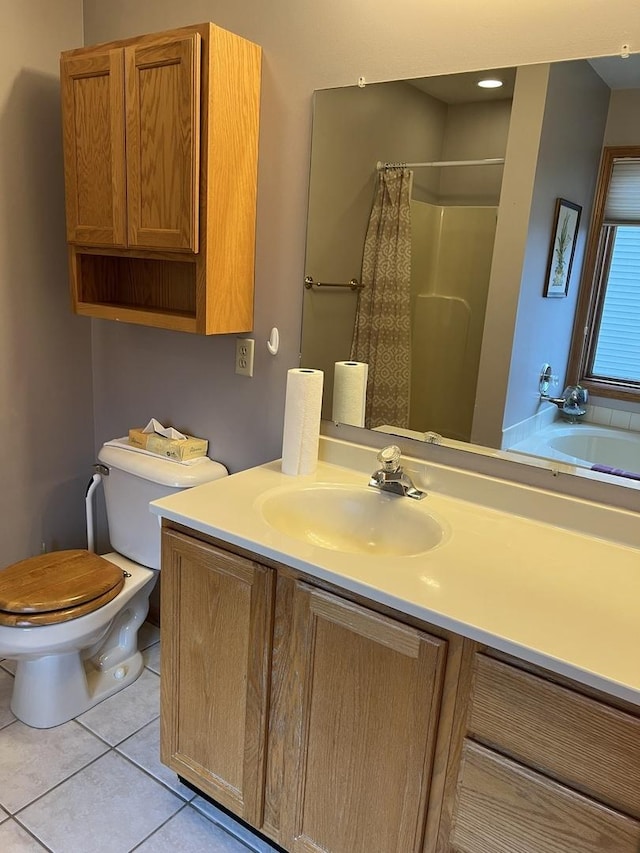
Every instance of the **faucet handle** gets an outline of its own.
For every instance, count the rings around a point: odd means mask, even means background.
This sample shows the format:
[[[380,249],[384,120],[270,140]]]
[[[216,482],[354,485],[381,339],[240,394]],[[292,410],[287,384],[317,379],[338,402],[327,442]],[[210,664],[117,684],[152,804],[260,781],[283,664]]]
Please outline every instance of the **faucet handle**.
[[[399,465],[401,456],[401,449],[395,445],[389,445],[382,449],[377,455],[377,460],[381,463],[382,469],[386,472],[395,472],[399,469]]]

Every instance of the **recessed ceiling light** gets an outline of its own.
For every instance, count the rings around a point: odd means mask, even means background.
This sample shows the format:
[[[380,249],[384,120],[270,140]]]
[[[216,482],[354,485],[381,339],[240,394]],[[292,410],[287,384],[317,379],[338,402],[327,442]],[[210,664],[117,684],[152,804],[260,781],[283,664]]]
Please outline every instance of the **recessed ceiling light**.
[[[478,81],[477,85],[482,88],[487,88],[489,89],[502,87],[503,83],[502,81],[496,78],[489,78]]]

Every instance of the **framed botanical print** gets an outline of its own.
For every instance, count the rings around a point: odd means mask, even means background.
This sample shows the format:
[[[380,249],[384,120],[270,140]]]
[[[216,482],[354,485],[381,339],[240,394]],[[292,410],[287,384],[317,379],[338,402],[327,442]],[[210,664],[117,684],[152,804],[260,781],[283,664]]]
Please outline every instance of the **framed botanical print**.
[[[582,207],[565,199],[557,198],[547,268],[544,297],[563,297],[567,295],[581,214]]]

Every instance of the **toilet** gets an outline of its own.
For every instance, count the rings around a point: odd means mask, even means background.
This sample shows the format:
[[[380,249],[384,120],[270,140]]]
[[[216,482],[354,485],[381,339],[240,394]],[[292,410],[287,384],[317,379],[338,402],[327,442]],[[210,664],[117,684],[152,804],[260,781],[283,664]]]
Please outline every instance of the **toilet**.
[[[226,467],[205,457],[181,463],[130,446],[126,438],[109,441],[101,448],[87,497],[87,530],[89,549],[54,552],[23,560],[0,571],[0,657],[17,661],[11,707],[15,717],[31,727],[50,728],[72,719],[133,682],[145,666],[137,645],[137,632],[147,616],[150,595],[160,570],[160,529],[157,517],[149,512],[150,501],[226,476]],[[93,553],[93,492],[101,481],[103,485],[110,541],[113,551],[101,556]]]

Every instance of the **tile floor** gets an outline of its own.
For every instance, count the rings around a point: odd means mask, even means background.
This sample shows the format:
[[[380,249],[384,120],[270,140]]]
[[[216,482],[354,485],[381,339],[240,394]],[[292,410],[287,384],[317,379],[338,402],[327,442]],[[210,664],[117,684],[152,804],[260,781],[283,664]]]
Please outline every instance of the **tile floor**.
[[[112,853],[182,851],[190,853],[275,853],[274,849],[180,783],[177,776],[159,762],[159,698],[160,646],[158,629],[146,623],[139,635],[141,648],[144,652],[146,668],[136,682],[68,723],[49,730],[31,729],[15,719],[9,708],[14,667],[11,661],[0,662],[0,851],[11,853]]]

